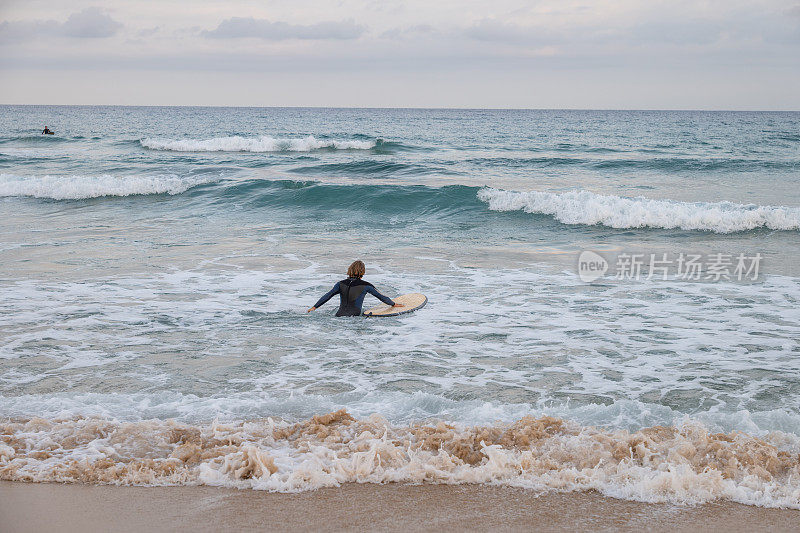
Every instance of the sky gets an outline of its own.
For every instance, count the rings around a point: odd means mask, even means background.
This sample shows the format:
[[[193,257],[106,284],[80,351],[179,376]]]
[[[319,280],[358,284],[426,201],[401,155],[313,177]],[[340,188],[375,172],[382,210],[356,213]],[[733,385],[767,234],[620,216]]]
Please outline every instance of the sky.
[[[201,0],[70,0],[0,0],[0,104],[220,105],[227,106],[422,107],[632,109],[800,110],[800,0],[527,0],[455,1],[299,0],[206,2]]]

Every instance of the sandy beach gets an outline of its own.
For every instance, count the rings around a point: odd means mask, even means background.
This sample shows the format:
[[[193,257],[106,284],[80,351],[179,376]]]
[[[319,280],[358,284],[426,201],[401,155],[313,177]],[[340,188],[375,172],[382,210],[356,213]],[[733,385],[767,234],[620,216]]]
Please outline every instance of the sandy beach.
[[[341,487],[291,494],[203,487],[124,487],[75,484],[25,483],[0,481],[0,514],[5,532],[27,532],[57,530],[63,533],[106,530],[119,531],[253,531],[257,530],[284,531],[361,530],[384,531],[538,530],[543,531],[613,530],[620,531],[662,530],[685,531],[796,531],[800,512],[791,510],[767,509],[730,503],[717,503],[695,506],[639,503],[608,498],[595,493],[555,493],[538,496],[535,492],[505,487],[477,486],[348,484]]]

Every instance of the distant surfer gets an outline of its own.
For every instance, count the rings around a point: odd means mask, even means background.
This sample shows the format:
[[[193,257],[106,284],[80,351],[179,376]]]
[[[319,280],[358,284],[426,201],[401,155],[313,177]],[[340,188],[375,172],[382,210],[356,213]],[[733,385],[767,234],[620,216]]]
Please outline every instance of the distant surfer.
[[[42,135],[54,135],[54,132],[50,130],[46,125],[43,131],[42,130]]]
[[[314,306],[309,308],[307,312],[313,311],[324,304],[336,294],[340,294],[340,306],[335,316],[361,316],[364,299],[367,293],[371,294],[387,305],[395,307],[403,307],[403,304],[398,304],[389,298],[383,295],[370,283],[362,280],[366,268],[362,261],[356,260],[348,267],[347,274],[348,278],[336,283],[333,288],[320,298]]]

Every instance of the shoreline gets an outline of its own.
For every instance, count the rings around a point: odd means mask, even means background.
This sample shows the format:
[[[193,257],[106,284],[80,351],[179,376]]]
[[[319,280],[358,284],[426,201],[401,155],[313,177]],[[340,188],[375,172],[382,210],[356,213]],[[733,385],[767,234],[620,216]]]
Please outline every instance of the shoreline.
[[[654,504],[614,499],[595,492],[539,493],[526,489],[481,485],[458,485],[346,484],[340,487],[297,493],[281,493],[200,486],[145,487],[0,481],[0,515],[7,531],[19,532],[57,530],[64,533],[95,530],[134,531],[217,531],[294,530],[317,531],[327,530],[418,531],[435,529],[442,531],[535,529],[541,531],[610,530],[619,531],[661,530],[684,531],[710,530],[745,531],[759,530],[796,531],[800,511],[757,507],[723,501],[699,505]]]

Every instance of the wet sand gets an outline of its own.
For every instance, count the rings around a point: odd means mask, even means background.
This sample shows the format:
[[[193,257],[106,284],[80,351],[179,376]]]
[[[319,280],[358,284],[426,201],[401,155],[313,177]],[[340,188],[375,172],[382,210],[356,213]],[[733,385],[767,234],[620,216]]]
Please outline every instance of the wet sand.
[[[539,497],[532,491],[503,487],[477,486],[348,484],[342,487],[292,494],[204,487],[129,487],[10,482],[4,481],[0,483],[0,523],[4,532],[58,531],[63,533],[94,531],[220,531],[290,531],[356,530],[387,531],[535,530],[542,531],[608,530],[621,531],[663,530],[682,531],[712,530],[741,531],[797,531],[800,526],[800,511],[761,508],[729,503],[716,503],[699,506],[680,506],[668,504],[646,504],[613,499],[594,493],[547,494]]]

